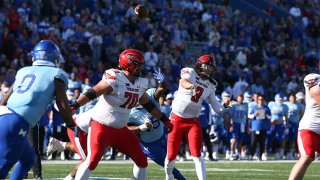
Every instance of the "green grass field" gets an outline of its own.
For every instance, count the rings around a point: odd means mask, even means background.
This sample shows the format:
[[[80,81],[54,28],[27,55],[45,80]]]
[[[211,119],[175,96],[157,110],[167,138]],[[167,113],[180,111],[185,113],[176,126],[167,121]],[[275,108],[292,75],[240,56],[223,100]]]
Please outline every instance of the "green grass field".
[[[238,162],[221,161],[217,162],[206,162],[207,172],[207,180],[213,180],[221,179],[226,180],[230,179],[245,180],[259,179],[260,180],[264,179],[273,180],[287,179],[292,168],[295,162],[272,161],[264,162]],[[126,178],[132,178],[132,161],[103,161],[98,166],[96,170],[92,173],[92,177]],[[52,178],[63,178],[68,174],[75,165],[66,161],[62,162],[46,161],[43,164],[43,176],[45,179]],[[177,162],[176,166],[187,179],[189,180],[197,179],[193,161],[188,161],[186,162]],[[163,168],[154,163],[149,161],[147,176],[147,180],[161,179],[165,179]],[[319,180],[320,178],[320,162],[314,162],[309,168],[305,176],[305,180],[312,180],[310,179]],[[32,177],[32,172],[29,172],[29,177]]]

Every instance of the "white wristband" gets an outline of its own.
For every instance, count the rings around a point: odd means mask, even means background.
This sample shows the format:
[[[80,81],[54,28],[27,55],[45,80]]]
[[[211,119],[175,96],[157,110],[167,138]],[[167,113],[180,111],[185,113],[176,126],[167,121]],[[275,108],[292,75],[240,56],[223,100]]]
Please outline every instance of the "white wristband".
[[[148,128],[146,124],[143,124],[139,126],[139,129],[142,131],[146,131]]]

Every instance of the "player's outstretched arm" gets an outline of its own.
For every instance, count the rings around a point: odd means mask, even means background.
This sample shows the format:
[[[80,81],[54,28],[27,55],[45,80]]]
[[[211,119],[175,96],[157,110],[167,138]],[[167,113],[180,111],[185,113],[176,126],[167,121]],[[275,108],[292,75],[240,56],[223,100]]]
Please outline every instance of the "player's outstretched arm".
[[[105,80],[101,80],[99,83],[92,88],[87,90],[84,94],[80,95],[80,96],[72,106],[76,107],[74,108],[76,109],[86,104],[97,97],[101,96],[103,94],[109,94],[113,92],[113,90],[112,86],[108,84]]]
[[[72,116],[72,112],[69,105],[66,94],[66,87],[65,83],[61,80],[57,79],[54,80],[55,88],[56,103],[59,109],[61,115],[68,127],[72,127],[75,126]]]
[[[130,123],[127,124],[127,128],[131,131],[135,133],[139,133],[145,131],[147,131],[149,128],[151,131],[153,124],[152,126],[152,122],[151,121],[147,121],[142,124],[138,126],[134,125]]]
[[[158,86],[155,92],[154,93],[154,98],[157,100],[161,97],[166,90],[167,88],[167,83],[165,79],[163,74],[162,73],[160,68],[156,69],[158,70],[154,70],[153,77],[156,81],[158,84]]]
[[[4,97],[1,102],[1,105],[5,106],[7,103],[7,102],[13,91],[13,84],[9,89],[5,96]]]
[[[173,127],[173,126],[167,116],[159,110],[149,98],[147,94],[145,93],[144,93],[139,100],[139,104],[141,104],[151,115],[159,120],[161,120],[168,129],[168,132],[172,132],[171,131]]]
[[[309,93],[312,98],[314,98],[318,105],[320,105],[320,86],[318,85],[316,85],[314,86],[309,89]]]
[[[180,79],[180,81],[179,82],[182,87],[186,89],[195,89],[195,87],[191,82],[186,79],[182,79],[184,78]]]

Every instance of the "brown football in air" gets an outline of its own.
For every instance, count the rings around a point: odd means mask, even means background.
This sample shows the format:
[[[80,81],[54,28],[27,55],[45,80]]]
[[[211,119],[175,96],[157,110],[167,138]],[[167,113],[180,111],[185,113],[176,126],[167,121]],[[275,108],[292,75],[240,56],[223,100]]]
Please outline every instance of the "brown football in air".
[[[137,5],[134,10],[134,13],[137,18],[141,20],[142,20],[148,17],[149,13],[149,12],[148,8],[144,5]]]

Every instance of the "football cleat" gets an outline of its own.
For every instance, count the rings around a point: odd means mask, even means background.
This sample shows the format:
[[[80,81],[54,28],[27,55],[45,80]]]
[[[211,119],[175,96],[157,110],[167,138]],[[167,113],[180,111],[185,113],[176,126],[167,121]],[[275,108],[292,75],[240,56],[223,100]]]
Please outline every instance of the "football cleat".
[[[51,137],[49,141],[49,143],[47,149],[46,155],[49,156],[55,152],[56,151],[60,151],[58,152],[65,150],[65,149],[62,144],[62,142],[52,137]]]

